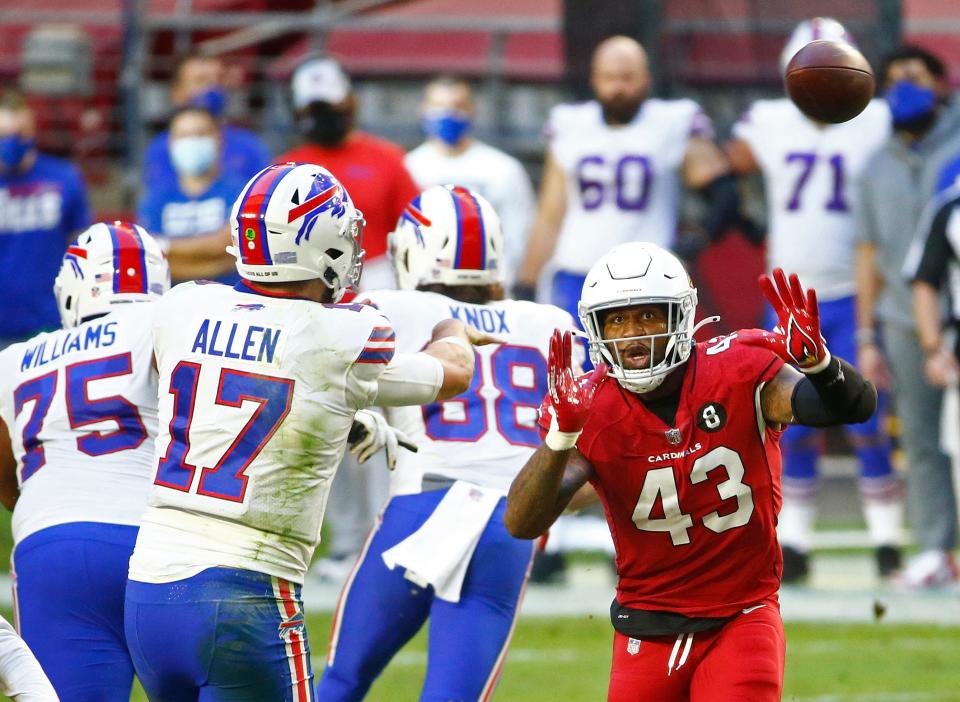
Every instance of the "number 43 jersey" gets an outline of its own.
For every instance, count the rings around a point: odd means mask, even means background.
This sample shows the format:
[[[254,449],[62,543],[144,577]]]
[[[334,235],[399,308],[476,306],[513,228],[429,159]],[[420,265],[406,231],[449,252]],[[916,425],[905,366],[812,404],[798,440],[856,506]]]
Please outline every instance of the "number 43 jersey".
[[[159,427],[156,476],[130,565],[130,578],[142,582],[169,582],[190,577],[215,565],[250,570],[301,583],[320,536],[320,527],[332,478],[342,457],[355,411],[372,403],[380,374],[394,355],[394,334],[388,323],[374,308],[358,305],[324,305],[294,296],[269,294],[242,281],[235,286],[188,283],[173,288],[158,304],[153,340],[159,371]]]
[[[775,376],[784,362],[768,351],[744,346],[733,335],[697,345],[687,362],[675,424],[667,426],[633,394],[608,377],[597,392],[589,419],[577,447],[595,469],[594,486],[602,500],[617,552],[618,604],[628,608],[674,612],[690,617],[727,617],[777,594],[782,564],[775,524],[781,503],[779,429],[766,425],[759,410],[759,395],[764,384]]]
[[[111,313],[69,329],[40,334],[27,341],[10,346],[0,354],[0,414],[10,433],[20,491],[12,522],[14,540],[18,543],[36,531],[55,525],[82,521],[136,526],[145,507],[154,466],[154,441],[157,431],[157,376],[152,366],[151,324],[156,302],[143,302],[116,307]]]
[[[377,307],[391,322],[396,331],[398,352],[416,352],[429,342],[433,327],[442,320],[453,318],[504,339],[505,344],[477,347],[475,372],[469,390],[453,399],[424,406],[388,408],[389,423],[405,432],[418,446],[417,454],[402,450],[391,479],[391,494],[419,493],[424,475],[460,480],[505,491],[540,441],[536,412],[547,390],[547,360],[549,339],[555,329],[575,329],[571,315],[554,306],[505,299],[481,305],[469,304],[430,292],[384,290],[364,294],[361,299]]]

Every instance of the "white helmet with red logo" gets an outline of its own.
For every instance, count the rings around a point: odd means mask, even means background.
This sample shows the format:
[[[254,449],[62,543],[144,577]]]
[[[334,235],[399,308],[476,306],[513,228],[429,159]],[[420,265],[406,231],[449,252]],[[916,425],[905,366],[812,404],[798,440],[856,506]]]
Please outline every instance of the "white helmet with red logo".
[[[476,192],[460,186],[447,185],[428,188],[407,205],[388,241],[397,284],[400,289],[411,290],[423,285],[440,284],[453,286],[466,285],[485,285],[502,282],[503,237],[499,218],[492,205]]]
[[[288,282],[321,279],[333,291],[333,301],[339,301],[348,288],[358,283],[362,269],[362,234],[364,221],[361,213],[355,209],[345,188],[328,170],[313,164],[286,163],[269,166],[258,173],[249,181],[234,204],[230,220],[233,245],[227,249],[236,258],[239,275],[248,280],[266,282]]]
[[[158,243],[139,225],[116,221],[111,223],[96,223],[79,235],[76,242],[67,248],[54,288],[63,325],[67,328],[76,326],[86,319],[110,312],[113,305],[147,301],[166,292],[170,286],[170,275],[167,261]]]

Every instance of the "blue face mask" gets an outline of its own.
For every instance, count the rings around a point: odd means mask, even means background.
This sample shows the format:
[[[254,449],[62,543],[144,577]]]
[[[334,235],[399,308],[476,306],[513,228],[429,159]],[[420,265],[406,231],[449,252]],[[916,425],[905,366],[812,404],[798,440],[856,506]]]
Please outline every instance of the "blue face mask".
[[[888,89],[884,97],[888,104],[892,115],[894,128],[911,131],[913,127],[929,123],[936,109],[937,103],[937,96],[931,88],[923,87],[909,81],[902,80],[895,83]]]
[[[453,111],[438,111],[429,113],[423,118],[422,127],[427,136],[439,139],[448,145],[452,146],[460,142],[472,126],[472,120],[464,113]]]
[[[211,113],[214,117],[218,118],[222,116],[226,109],[228,98],[226,91],[221,86],[216,86],[207,90],[192,97],[189,102],[190,105],[201,108]]]
[[[7,170],[15,170],[20,166],[27,154],[35,148],[36,144],[35,139],[23,137],[17,134],[0,137],[0,166]]]
[[[179,175],[188,176],[199,176],[207,173],[214,164],[218,155],[216,138],[206,136],[194,136],[192,137],[179,137],[170,141],[170,157],[175,170]]]

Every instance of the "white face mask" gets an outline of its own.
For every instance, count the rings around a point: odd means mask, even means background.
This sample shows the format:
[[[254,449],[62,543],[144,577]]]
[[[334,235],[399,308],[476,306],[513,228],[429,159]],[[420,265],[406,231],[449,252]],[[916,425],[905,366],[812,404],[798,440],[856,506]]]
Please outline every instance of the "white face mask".
[[[206,136],[194,136],[190,137],[181,137],[170,140],[170,153],[172,164],[179,175],[190,176],[198,176],[207,172],[215,162],[218,156],[217,142],[214,137]]]

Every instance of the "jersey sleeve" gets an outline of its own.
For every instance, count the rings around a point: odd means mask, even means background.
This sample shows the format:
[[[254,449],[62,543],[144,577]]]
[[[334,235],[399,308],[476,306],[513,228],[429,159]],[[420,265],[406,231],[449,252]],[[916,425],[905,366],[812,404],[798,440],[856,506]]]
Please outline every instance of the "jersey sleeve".
[[[712,139],[716,136],[712,120],[699,104],[694,103],[694,110],[689,125],[688,136],[691,138],[699,138]]]
[[[357,323],[358,328],[355,333],[352,329],[351,334],[357,340],[347,350],[352,358],[346,377],[346,398],[349,405],[357,410],[374,404],[377,393],[377,382],[396,353],[396,336],[392,325],[386,317],[371,306],[357,304],[356,307],[361,316]]]
[[[937,289],[941,287],[950,262],[957,260],[957,253],[954,249],[952,242],[960,233],[960,197],[956,197],[932,207],[933,213],[923,218],[905,261],[903,273],[906,278],[912,282],[925,282]]]

